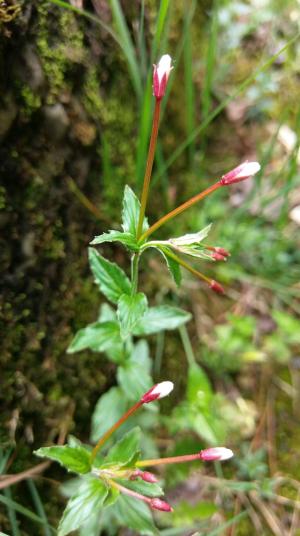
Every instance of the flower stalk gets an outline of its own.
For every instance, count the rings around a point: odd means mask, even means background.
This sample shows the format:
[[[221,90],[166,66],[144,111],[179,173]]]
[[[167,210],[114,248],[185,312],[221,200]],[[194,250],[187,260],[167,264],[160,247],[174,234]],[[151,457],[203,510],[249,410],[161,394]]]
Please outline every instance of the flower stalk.
[[[148,196],[153,164],[154,160],[156,146],[158,133],[159,123],[161,104],[161,99],[156,99],[153,117],[152,128],[148,154],[144,179],[141,200],[141,205],[137,229],[137,236],[138,240],[141,237],[144,219]]]
[[[136,467],[156,466],[158,465],[173,464],[191,462],[196,460],[209,461],[223,461],[229,459],[233,456],[233,452],[229,449],[224,447],[215,447],[213,448],[205,449],[195,454],[155,459],[143,460],[136,463]]]

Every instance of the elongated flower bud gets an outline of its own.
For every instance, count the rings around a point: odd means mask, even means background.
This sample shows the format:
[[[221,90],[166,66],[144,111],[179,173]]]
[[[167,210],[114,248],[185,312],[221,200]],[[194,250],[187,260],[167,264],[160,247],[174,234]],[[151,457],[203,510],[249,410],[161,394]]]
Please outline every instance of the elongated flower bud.
[[[246,161],[221,177],[220,181],[219,181],[221,185],[225,186],[226,185],[230,185],[234,183],[240,182],[249,178],[254,175],[259,171],[261,167],[258,162],[250,162]]]
[[[210,288],[215,292],[219,294],[224,294],[224,292],[225,292],[223,288],[219,283],[214,280],[211,280],[210,284]]]
[[[131,473],[130,480],[134,480],[138,478],[138,477],[145,481],[149,483],[156,483],[159,481],[158,480],[154,474],[150,472],[146,471],[142,471],[142,470],[136,469],[132,474]]]
[[[159,101],[164,96],[169,75],[172,68],[171,65],[171,57],[167,54],[162,56],[157,66],[154,64],[153,79],[153,94]]]
[[[149,505],[152,509],[154,509],[167,512],[172,512],[173,510],[173,508],[166,502],[158,498],[154,498],[150,500]]]
[[[200,458],[204,461],[221,461],[229,459],[234,455],[232,451],[230,449],[223,447],[217,447],[213,448],[209,448],[201,451],[200,454]]]
[[[149,403],[153,401],[164,397],[169,395],[169,393],[173,390],[174,386],[175,385],[171,382],[169,381],[165,381],[155,385],[148,391],[142,396],[141,401],[144,405],[144,403]]]

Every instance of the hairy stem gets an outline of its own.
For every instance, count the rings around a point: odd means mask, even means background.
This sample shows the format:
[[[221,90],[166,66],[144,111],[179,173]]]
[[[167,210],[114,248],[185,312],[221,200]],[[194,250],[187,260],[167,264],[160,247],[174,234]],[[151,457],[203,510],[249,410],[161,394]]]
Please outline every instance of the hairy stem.
[[[148,154],[144,179],[141,200],[141,206],[139,216],[137,231],[137,238],[139,239],[141,235],[147,202],[151,177],[154,158],[157,139],[159,125],[160,111],[160,99],[155,99],[155,105],[153,119],[151,136],[150,141]]]

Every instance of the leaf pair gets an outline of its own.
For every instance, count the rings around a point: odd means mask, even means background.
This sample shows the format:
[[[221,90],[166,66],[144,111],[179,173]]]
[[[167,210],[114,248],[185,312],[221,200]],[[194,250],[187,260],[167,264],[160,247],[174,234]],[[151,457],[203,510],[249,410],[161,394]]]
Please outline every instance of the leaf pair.
[[[130,187],[126,185],[125,187],[123,200],[122,221],[122,225],[123,231],[111,230],[107,233],[95,237],[91,244],[95,245],[107,242],[119,242],[121,243],[130,250],[135,252],[139,251],[141,244],[138,243],[137,236],[137,231],[140,208],[140,202]],[[142,231],[145,232],[149,226],[146,218],[144,218]]]

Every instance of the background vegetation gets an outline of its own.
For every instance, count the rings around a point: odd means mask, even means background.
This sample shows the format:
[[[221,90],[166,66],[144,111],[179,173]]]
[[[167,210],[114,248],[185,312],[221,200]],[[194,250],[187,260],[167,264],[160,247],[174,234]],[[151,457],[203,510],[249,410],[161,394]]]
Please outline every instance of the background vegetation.
[[[151,115],[151,65],[164,51],[173,55],[175,67],[170,81],[168,102],[164,112],[148,214],[151,221],[208,185],[211,180],[247,158],[262,162],[262,171],[256,180],[219,193],[183,215],[163,231],[166,238],[203,227],[213,221],[213,242],[232,251],[230,261],[206,269],[227,288],[225,299],[213,294],[185,274],[183,287],[177,291],[157,257],[144,260],[141,286],[157,305],[166,297],[194,313],[194,320],[187,325],[195,359],[205,368],[214,390],[212,430],[220,430],[237,457],[224,476],[218,466],[215,474],[205,468],[189,473],[183,467],[164,473],[171,501],[176,507],[173,518],[161,518],[162,534],[216,534],[220,526],[223,534],[299,534],[299,402],[300,291],[298,262],[299,256],[300,195],[299,176],[299,4],[296,0],[206,1],[150,1],[13,0],[0,3],[2,77],[0,102],[1,246],[3,266],[1,320],[3,326],[0,387],[1,472],[17,476],[0,480],[0,529],[13,535],[50,534],[50,525],[56,526],[65,501],[58,490],[63,473],[53,466],[32,481],[21,473],[38,464],[31,451],[75,431],[83,441],[89,437],[91,414],[98,398],[115,383],[115,368],[97,353],[65,354],[74,332],[94,319],[100,307],[87,262],[87,245],[92,237],[117,223],[125,183],[140,191]],[[199,445],[199,432],[192,417],[186,434],[186,406],[179,405],[185,397],[187,361],[191,351],[186,331],[151,338],[155,377],[175,381],[178,409],[173,412],[174,396],[164,404],[165,424],[157,433],[158,445],[164,452],[180,453]],[[109,256],[129,269],[123,250],[108,245]],[[195,406],[191,399],[190,416]]]

